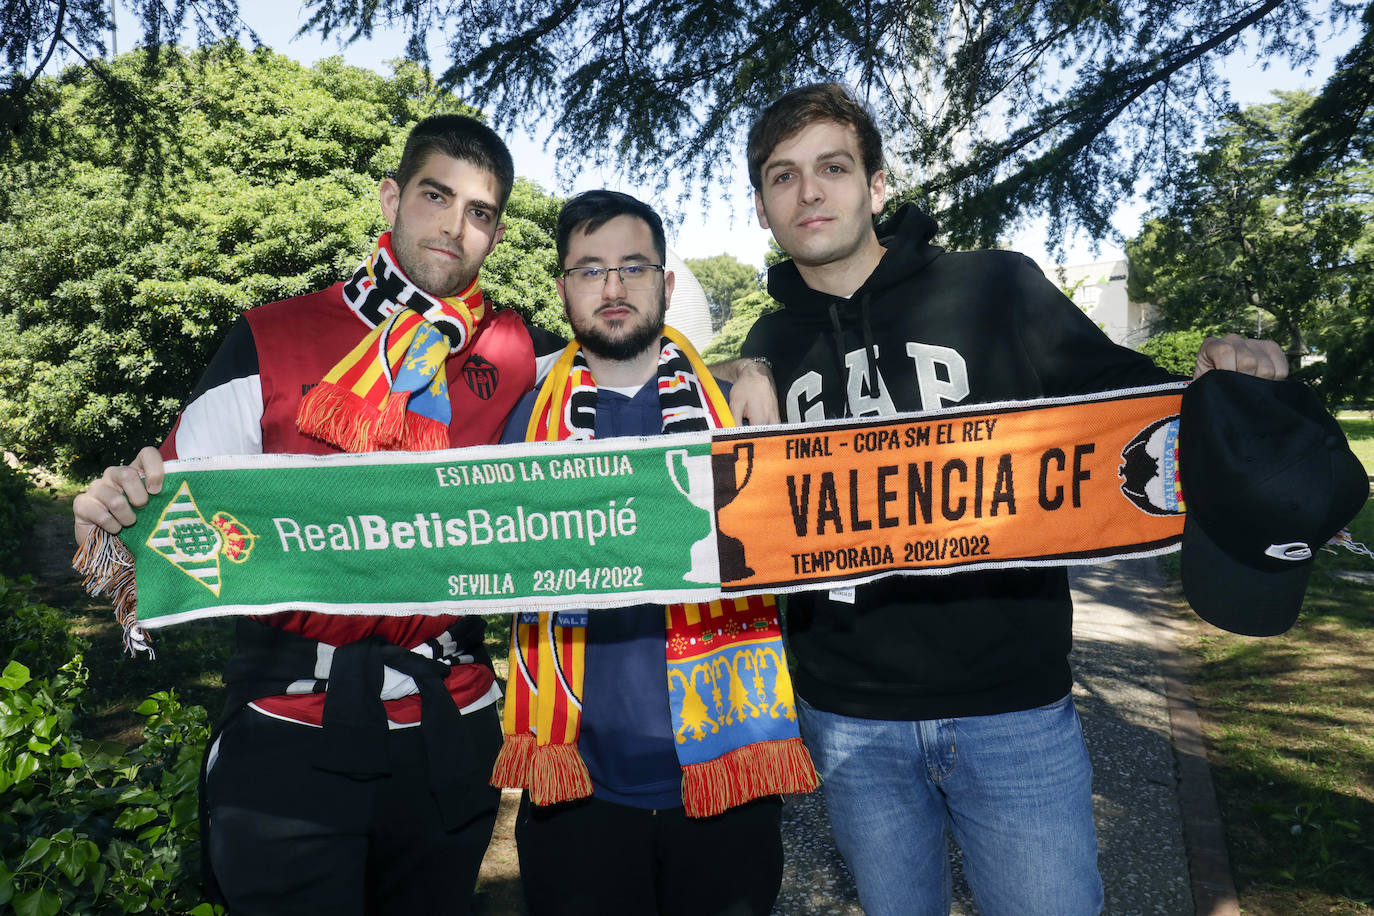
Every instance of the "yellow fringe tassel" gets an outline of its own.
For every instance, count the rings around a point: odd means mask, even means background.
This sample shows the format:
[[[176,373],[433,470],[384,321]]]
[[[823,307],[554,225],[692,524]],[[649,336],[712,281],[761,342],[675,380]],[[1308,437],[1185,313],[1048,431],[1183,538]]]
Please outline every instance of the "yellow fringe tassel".
[[[819,778],[810,755],[800,737],[781,740],[765,741],[743,746],[711,761],[683,766],[683,797],[686,814],[691,817],[709,817],[759,797],[775,794],[798,794],[812,791],[819,786]]]

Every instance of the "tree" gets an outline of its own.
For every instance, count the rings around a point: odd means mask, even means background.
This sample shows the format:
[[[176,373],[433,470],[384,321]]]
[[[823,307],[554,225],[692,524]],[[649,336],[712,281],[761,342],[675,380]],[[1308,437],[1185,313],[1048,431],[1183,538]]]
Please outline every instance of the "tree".
[[[752,266],[741,262],[732,255],[725,253],[706,258],[689,259],[685,262],[702,286],[711,309],[713,329],[718,331],[731,315],[731,303],[736,298],[761,289],[760,272]]]
[[[735,299],[732,306],[733,312],[730,318],[723,326],[710,345],[703,353],[703,357],[710,361],[723,361],[737,357],[748,331],[759,317],[778,308],[779,304],[762,290],[756,290]]]
[[[1313,101],[1307,93],[1279,93],[1275,103],[1252,107],[1228,119],[1180,175],[1169,196],[1126,249],[1132,267],[1127,289],[1132,299],[1154,303],[1168,328],[1245,333],[1253,331],[1277,338],[1295,362],[1310,353],[1310,340],[1315,334],[1328,347],[1355,325],[1350,320],[1332,322],[1339,313],[1349,311],[1367,268],[1369,203],[1374,199],[1374,174],[1364,165],[1325,170],[1312,181],[1292,182],[1287,168],[1296,139],[1294,129]],[[1328,386],[1326,394],[1336,399],[1341,394]],[[1309,374],[1321,376],[1320,365]]]
[[[378,181],[397,163],[408,127],[433,110],[463,110],[457,99],[436,89],[418,66],[404,63],[390,79],[328,59],[309,69],[264,50],[250,52],[230,43],[198,51],[146,78],[144,52],[130,52],[107,67],[153,102],[162,168],[154,182],[107,122],[107,81],[85,66],[42,81],[43,116],[66,139],[41,157],[0,164],[0,184],[10,189],[11,208],[0,221],[0,242],[8,256],[0,262],[0,440],[28,461],[84,475],[129,458],[138,446],[160,440],[232,319],[249,307],[318,288],[350,274],[385,225],[376,198]],[[486,290],[539,321],[557,301],[552,276],[552,230],[558,203],[531,184],[519,184],[506,216],[508,234],[482,276]]]
[[[1299,143],[1288,167],[1293,180],[1310,177],[1323,166],[1354,160],[1368,161],[1374,157],[1374,4],[1365,6],[1363,17],[1365,32],[1353,49],[1338,62],[1334,72],[1313,104],[1303,112],[1295,128]]]
[[[507,130],[555,117],[558,154],[625,166],[631,178],[665,184],[671,174],[700,186],[721,180],[717,165],[739,142],[752,115],[786,88],[815,79],[837,79],[855,86],[893,137],[888,162],[900,184],[932,205],[955,242],[989,244],[1009,225],[1037,211],[1049,215],[1055,234],[1079,224],[1097,237],[1109,236],[1113,207],[1144,176],[1169,176],[1197,131],[1231,107],[1215,64],[1245,38],[1258,56],[1303,64],[1315,59],[1318,21],[1346,22],[1366,4],[1301,0],[1113,0],[1106,2],[977,3],[966,0],[879,0],[858,4],[829,0],[709,0],[598,2],[594,0],[527,0],[518,4],[437,0],[376,0],[361,7],[347,0],[308,0],[311,29],[349,39],[382,24],[404,24],[413,37],[441,27],[451,38],[445,84],[456,86]]]
[[[1153,335],[1136,349],[1150,358],[1158,366],[1176,374],[1190,377],[1196,365],[1196,356],[1207,335],[1202,331],[1187,329],[1165,332]]]
[[[180,60],[179,56],[169,50],[191,25],[202,45],[224,36],[238,36],[241,27],[236,0],[192,0],[169,5],[158,0],[124,0],[119,4],[131,13],[138,27],[137,39],[147,52],[141,60],[141,75],[102,62],[114,43],[113,0],[17,0],[0,5],[0,49],[5,69],[0,78],[0,159],[18,145],[21,155],[45,148],[59,135],[55,125],[43,117],[48,107],[41,78],[62,63],[78,62],[104,84],[112,122],[120,140],[146,150],[157,147],[149,118],[149,99],[140,86]],[[255,45],[258,37],[248,32]]]
[[[1297,148],[1285,169],[1286,177],[1294,183],[1321,181],[1322,171],[1340,170],[1364,173],[1363,187],[1370,188],[1369,163],[1374,157],[1374,5],[1368,5],[1362,14],[1366,33],[1341,61],[1313,104],[1302,113],[1296,125]],[[1329,400],[1369,404],[1374,398],[1374,282],[1370,281],[1374,263],[1374,242],[1367,231],[1356,245],[1346,298],[1335,304],[1324,327],[1317,333],[1316,344],[1326,355],[1319,381]],[[1366,226],[1372,221],[1368,195],[1361,210]]]

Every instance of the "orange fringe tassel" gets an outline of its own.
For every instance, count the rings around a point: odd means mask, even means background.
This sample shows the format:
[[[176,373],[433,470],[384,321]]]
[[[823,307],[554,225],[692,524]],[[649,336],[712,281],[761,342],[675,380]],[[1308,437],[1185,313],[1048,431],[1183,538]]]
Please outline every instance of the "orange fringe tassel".
[[[141,651],[147,651],[150,658],[156,657],[146,632],[137,622],[137,593],[134,557],[116,536],[96,527],[78,549],[73,559],[73,566],[83,577],[83,585],[91,596],[109,596],[124,634],[124,647],[132,656]]]
[[[570,744],[536,746],[532,762],[529,790],[533,804],[546,805],[586,797],[592,793],[593,787],[585,764],[575,746]]]
[[[490,785],[502,788],[526,788],[530,782],[536,738],[532,733],[505,736],[494,765]]]
[[[498,787],[527,789],[534,804],[547,805],[589,796],[593,789],[587,768],[574,744],[538,746],[534,734],[526,734],[506,735],[494,765],[490,784]]]
[[[809,752],[797,736],[783,740],[765,741],[740,747],[716,759],[683,767],[683,797],[686,814],[690,817],[709,817],[764,795],[805,793],[815,790],[820,782]]]
[[[392,450],[405,447],[407,410],[410,393],[405,391],[393,391],[388,395],[383,403],[378,419],[373,429],[373,441],[374,449]]]
[[[432,451],[449,448],[449,434],[447,425],[407,409],[409,397],[405,392],[396,392],[389,395],[380,420],[374,430],[374,450],[389,450]]]
[[[304,433],[332,444],[348,452],[374,451],[372,426],[376,411],[365,399],[334,383],[323,382],[313,387],[302,399],[298,407],[297,426]]]
[[[380,413],[365,399],[337,384],[322,381],[308,392],[298,405],[297,426],[303,432],[353,453],[389,450],[431,451],[449,448],[448,426],[439,422],[407,410],[408,392],[390,393]]]

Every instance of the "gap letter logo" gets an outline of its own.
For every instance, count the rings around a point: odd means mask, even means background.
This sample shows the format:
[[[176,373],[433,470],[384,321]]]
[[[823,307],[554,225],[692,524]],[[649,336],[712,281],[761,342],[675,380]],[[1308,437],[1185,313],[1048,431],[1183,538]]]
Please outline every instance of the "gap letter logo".
[[[190,492],[187,482],[183,481],[173,498],[165,508],[156,527],[147,539],[147,545],[218,597],[220,593],[220,555],[235,563],[245,563],[251,552],[257,537],[229,513],[218,512],[207,522],[200,512]]]

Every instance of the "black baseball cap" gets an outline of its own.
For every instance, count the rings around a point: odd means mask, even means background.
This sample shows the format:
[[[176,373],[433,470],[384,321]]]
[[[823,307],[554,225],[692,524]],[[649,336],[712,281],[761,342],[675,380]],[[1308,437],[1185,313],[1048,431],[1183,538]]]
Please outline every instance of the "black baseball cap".
[[[1245,635],[1271,637],[1292,627],[1301,607],[1315,554],[1358,513],[1370,494],[1367,472],[1351,451],[1341,428],[1310,389],[1295,380],[1272,381],[1225,370],[1211,370],[1189,385],[1183,394],[1180,418],[1179,466],[1186,513],[1182,547],[1182,582],[1185,595],[1198,616],[1218,627]]]

